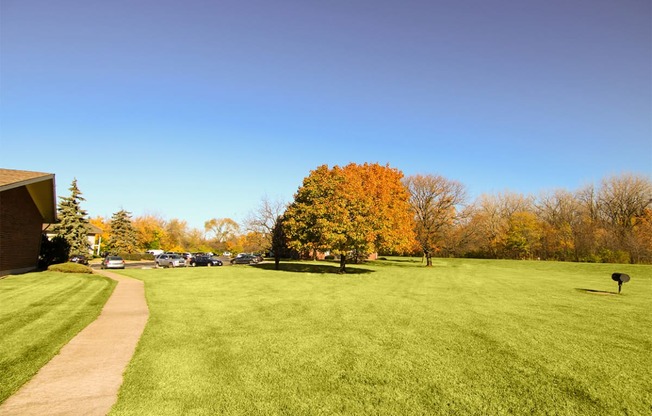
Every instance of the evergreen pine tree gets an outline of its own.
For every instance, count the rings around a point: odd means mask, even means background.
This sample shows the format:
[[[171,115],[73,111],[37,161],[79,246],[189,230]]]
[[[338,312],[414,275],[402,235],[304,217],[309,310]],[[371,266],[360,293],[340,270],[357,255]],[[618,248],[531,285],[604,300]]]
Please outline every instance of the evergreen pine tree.
[[[87,217],[87,212],[81,208],[80,203],[85,200],[77,186],[77,180],[74,179],[69,189],[72,194],[68,197],[60,197],[60,201],[57,209],[59,222],[54,228],[55,232],[66,240],[70,247],[70,253],[81,254],[88,254],[90,247],[88,239],[89,225],[89,221]]]
[[[117,254],[120,253],[132,253],[136,251],[137,241],[136,231],[132,223],[131,217],[131,213],[123,209],[113,214],[110,225],[111,230],[108,245],[111,251]]]

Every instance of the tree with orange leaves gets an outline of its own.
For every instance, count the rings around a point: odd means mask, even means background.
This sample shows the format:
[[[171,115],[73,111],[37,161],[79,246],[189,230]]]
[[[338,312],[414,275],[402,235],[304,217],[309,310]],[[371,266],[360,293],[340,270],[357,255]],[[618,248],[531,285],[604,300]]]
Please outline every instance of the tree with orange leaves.
[[[294,199],[284,215],[284,227],[290,246],[300,252],[311,250],[329,251],[340,256],[340,272],[344,274],[347,257],[354,256],[362,256],[377,251],[400,251],[409,249],[413,241],[413,224],[408,201],[409,196],[401,181],[403,175],[401,171],[387,166],[366,163],[362,165],[352,163],[343,167],[335,166],[331,169],[327,165],[323,165],[314,170],[305,178]]]

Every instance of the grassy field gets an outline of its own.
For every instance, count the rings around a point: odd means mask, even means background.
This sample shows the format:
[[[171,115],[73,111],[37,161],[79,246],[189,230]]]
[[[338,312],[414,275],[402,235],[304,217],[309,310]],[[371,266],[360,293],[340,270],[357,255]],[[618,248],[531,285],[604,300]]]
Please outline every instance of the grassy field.
[[[151,318],[128,370],[113,415],[170,414],[449,414],[472,415],[526,414],[589,415],[649,414],[652,409],[652,266],[643,266],[471,260],[438,260],[432,268],[423,268],[418,260],[404,259],[351,267],[349,275],[335,275],[336,265],[325,263],[286,264],[283,271],[273,271],[272,265],[164,270],[128,270],[123,273],[145,281]],[[617,284],[609,279],[614,270],[629,273],[633,278],[617,296]]]
[[[0,280],[0,403],[5,400],[26,382],[71,339],[98,316],[103,306],[115,287],[115,281],[97,275],[43,272],[8,277]]]

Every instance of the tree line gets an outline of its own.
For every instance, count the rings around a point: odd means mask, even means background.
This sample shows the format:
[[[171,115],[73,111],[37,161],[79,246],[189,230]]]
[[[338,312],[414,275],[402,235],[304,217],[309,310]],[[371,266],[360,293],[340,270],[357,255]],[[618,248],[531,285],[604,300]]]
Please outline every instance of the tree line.
[[[388,165],[351,163],[345,166],[319,166],[306,177],[290,203],[262,198],[260,205],[240,224],[229,218],[213,218],[206,221],[203,229],[189,227],[186,221],[178,219],[167,220],[157,215],[133,216],[124,209],[114,213],[110,219],[101,217],[89,218],[79,205],[83,198],[74,180],[70,196],[61,198],[58,209],[60,222],[56,228],[68,241],[73,251],[84,252],[83,232],[91,223],[102,230],[102,251],[133,253],[153,249],[172,251],[253,252],[272,252],[276,257],[293,256],[312,257],[319,252],[338,256],[342,272],[348,260],[364,259],[369,253],[423,255],[428,266],[434,257],[465,257],[550,260],[592,262],[652,263],[652,182],[647,176],[632,174],[615,175],[573,191],[562,189],[531,195],[509,192],[481,195],[470,202],[466,187],[460,182],[432,174],[404,176],[402,172]]]
[[[418,175],[406,178],[405,183],[410,191],[413,210],[417,218],[417,236],[420,246],[427,255],[467,257],[552,260],[586,262],[651,263],[652,259],[652,184],[649,178],[640,175],[624,174],[603,179],[598,185],[592,184],[575,191],[561,189],[541,193],[537,196],[508,192],[482,195],[468,204],[463,184],[435,175]]]

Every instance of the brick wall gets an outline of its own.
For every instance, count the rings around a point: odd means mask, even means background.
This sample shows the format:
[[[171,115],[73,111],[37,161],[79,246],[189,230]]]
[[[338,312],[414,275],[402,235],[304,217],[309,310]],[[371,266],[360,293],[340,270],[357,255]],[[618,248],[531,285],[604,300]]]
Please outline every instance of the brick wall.
[[[25,187],[20,187],[0,192],[0,276],[11,273],[28,271],[37,268],[41,237],[42,218],[30,195]]]

